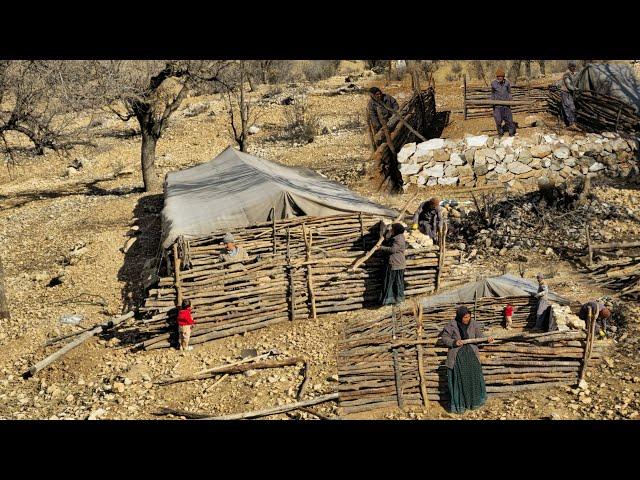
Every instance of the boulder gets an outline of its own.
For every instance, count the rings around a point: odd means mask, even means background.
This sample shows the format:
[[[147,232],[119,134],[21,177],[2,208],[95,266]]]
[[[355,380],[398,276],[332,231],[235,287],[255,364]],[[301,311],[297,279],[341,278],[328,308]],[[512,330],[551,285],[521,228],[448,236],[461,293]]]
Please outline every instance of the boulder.
[[[438,179],[438,184],[443,185],[456,185],[458,181],[458,177],[444,177]]]
[[[495,172],[498,174],[503,174],[507,173],[507,168],[504,164],[500,164],[495,167]]]
[[[435,150],[434,153],[434,160],[437,162],[445,162],[449,161],[450,157],[450,154],[445,150]]]
[[[482,164],[480,165],[474,165],[473,169],[476,176],[481,177],[479,176],[483,176],[487,174],[489,170],[487,165],[486,164]]]
[[[465,143],[467,147],[482,147],[486,145],[489,138],[487,135],[480,135],[478,136],[470,136],[465,138]]]
[[[500,142],[501,146],[506,148],[507,147],[513,147],[514,145],[514,143],[515,137],[504,137]]]
[[[465,165],[457,167],[457,175],[460,177],[473,177],[474,173],[474,172],[470,165]]]
[[[514,154],[507,154],[504,159],[503,162],[504,164],[508,164],[516,160]],[[524,163],[526,162],[521,162]]]
[[[602,170],[604,170],[606,167],[602,163],[596,162],[589,167],[589,171],[592,172],[596,172]]]
[[[432,178],[429,178],[426,185],[429,187],[437,185],[438,181],[439,180],[435,177],[430,177]]]
[[[551,166],[551,162],[552,163],[550,158],[545,158],[543,159],[542,160],[542,167],[544,168],[548,168]]]
[[[495,149],[495,153],[499,161],[504,160],[504,159],[506,155],[506,149],[501,147],[499,147]]]
[[[517,175],[526,173],[532,170],[533,169],[529,166],[517,161],[511,163],[507,166],[509,171]]]
[[[612,148],[614,152],[618,152],[628,150],[630,150],[628,145],[626,141],[624,139],[618,138],[611,143]]]
[[[416,149],[416,142],[410,143],[404,145],[398,153],[397,158],[399,163],[406,163],[411,156],[415,153]]]
[[[444,148],[445,140],[440,138],[434,138],[424,142],[417,144],[416,152],[425,152],[434,150],[438,150]]]
[[[423,169],[422,174],[423,175],[427,177],[443,177],[444,175],[444,164],[440,163],[439,163],[434,166],[429,168],[427,168]]]
[[[571,153],[570,149],[568,147],[564,146],[560,146],[553,149],[553,154],[555,158],[560,159],[565,159],[569,157]]]
[[[457,167],[453,165],[447,165],[444,170],[445,177],[451,177],[456,176],[457,172]]]
[[[418,173],[421,169],[422,165],[418,164],[414,164],[407,163],[403,164],[400,164],[400,168],[399,169],[401,174],[404,175],[414,175]]]
[[[425,176],[421,175],[419,175],[416,180],[416,184],[422,186],[426,184],[427,180]]]
[[[467,163],[472,163],[475,157],[475,154],[476,148],[472,148],[465,151],[464,150],[463,157]]]
[[[543,144],[539,145],[535,145],[530,148],[530,152],[532,157],[537,158],[543,158],[551,154],[552,150],[551,146]]]
[[[450,155],[449,162],[453,165],[459,166],[465,164],[465,160],[463,159],[459,153],[455,152]]]

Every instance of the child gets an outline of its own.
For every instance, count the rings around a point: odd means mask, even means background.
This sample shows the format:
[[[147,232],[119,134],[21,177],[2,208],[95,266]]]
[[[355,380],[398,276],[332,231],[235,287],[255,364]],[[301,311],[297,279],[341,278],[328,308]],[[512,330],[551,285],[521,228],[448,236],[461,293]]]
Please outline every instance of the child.
[[[194,324],[191,314],[191,301],[185,298],[182,303],[181,308],[178,313],[177,319],[179,334],[179,350],[188,351],[193,350],[193,346],[188,346],[192,328]]]
[[[504,310],[505,324],[505,328],[510,331],[512,324],[513,307],[511,304],[507,304]]]

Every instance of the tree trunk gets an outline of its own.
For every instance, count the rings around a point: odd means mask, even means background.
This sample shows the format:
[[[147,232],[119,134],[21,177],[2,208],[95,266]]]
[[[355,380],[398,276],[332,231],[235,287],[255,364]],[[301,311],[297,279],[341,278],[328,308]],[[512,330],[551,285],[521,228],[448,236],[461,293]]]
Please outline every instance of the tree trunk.
[[[4,276],[5,278],[4,270],[1,258],[0,259],[0,319],[10,319],[10,313],[5,291],[5,287]]]
[[[525,73],[526,77],[528,80],[531,79],[531,60],[526,60],[524,61],[525,67]]]
[[[545,60],[538,60],[539,65],[540,69],[541,75],[544,76],[546,75],[545,64]]]
[[[517,82],[519,73],[522,61],[520,60],[514,60],[511,65],[508,76],[508,79],[514,84],[518,83]]]
[[[151,130],[151,125],[141,125],[142,140],[141,153],[141,160],[144,186],[146,192],[156,192],[161,190],[160,182],[156,174],[155,165],[155,155],[157,139],[149,130]]]

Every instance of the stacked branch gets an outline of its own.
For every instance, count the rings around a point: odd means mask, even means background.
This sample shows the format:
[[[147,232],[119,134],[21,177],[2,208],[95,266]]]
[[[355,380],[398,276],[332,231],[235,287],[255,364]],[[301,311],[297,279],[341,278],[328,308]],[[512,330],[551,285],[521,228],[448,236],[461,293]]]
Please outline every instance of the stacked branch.
[[[547,109],[547,87],[511,86],[511,92],[513,101],[509,103],[512,113],[534,113],[545,112]],[[465,118],[490,117],[493,113],[493,106],[495,103],[490,101],[492,91],[490,87],[467,86],[465,82],[464,109]]]
[[[429,138],[429,130],[433,123],[436,115],[435,94],[433,87],[418,94],[414,94],[402,107],[399,113],[404,121],[398,121],[393,130],[388,131],[389,137],[388,139],[383,128],[377,132],[373,140],[376,148],[371,157],[372,164],[378,171],[383,181],[390,181],[393,190],[398,191],[402,188],[403,183],[396,154],[407,143],[423,140],[419,137]],[[419,136],[414,132],[419,132]]]
[[[576,109],[576,122],[584,131],[595,132],[612,131],[636,134],[640,132],[640,116],[633,107],[615,98],[592,91],[579,91],[574,98],[574,102]],[[557,90],[549,90],[548,107],[549,111],[557,116],[561,116],[561,93]]]
[[[414,405],[425,405],[428,400],[442,401],[448,399],[446,359],[448,349],[439,342],[439,336],[444,326],[455,315],[455,304],[437,309],[425,310],[423,322],[419,322],[420,317],[407,309],[369,321],[357,321],[345,328],[343,339],[339,345],[340,406],[345,414],[387,407]],[[587,334],[582,331],[531,333],[522,328],[523,322],[534,314],[530,297],[512,297],[499,299],[482,298],[477,303],[476,318],[488,329],[502,319],[501,309],[507,302],[514,305],[514,319],[520,315],[520,329],[505,335],[497,335],[493,343],[477,342],[487,390],[490,395],[506,395],[519,391],[576,384],[584,361]],[[601,345],[595,344],[590,358],[597,360],[601,357]],[[501,307],[496,314],[496,306]]]
[[[598,266],[591,267],[591,276],[598,285],[616,291],[621,297],[633,300],[640,300],[640,257],[636,256],[602,262]]]
[[[354,271],[350,267],[379,239],[379,220],[372,216],[352,215],[319,218],[305,217],[245,229],[239,242],[251,257],[246,261],[222,263],[217,261],[221,248],[218,244],[222,234],[181,243],[183,248],[173,248],[173,266],[191,265],[188,270],[174,269],[173,275],[161,278],[156,288],[151,290],[142,310],[150,316],[136,329],[140,339],[138,347],[146,349],[167,348],[174,342],[176,334],[175,320],[178,297],[191,300],[195,324],[189,344],[194,345],[293,319],[314,318],[314,314],[333,313],[377,305],[381,289],[386,256],[378,251]],[[407,296],[424,295],[434,292],[439,268],[443,279],[447,282],[452,264],[459,259],[460,252],[452,249],[440,254],[437,246],[406,251],[405,292]],[[313,240],[305,243],[305,233]]]

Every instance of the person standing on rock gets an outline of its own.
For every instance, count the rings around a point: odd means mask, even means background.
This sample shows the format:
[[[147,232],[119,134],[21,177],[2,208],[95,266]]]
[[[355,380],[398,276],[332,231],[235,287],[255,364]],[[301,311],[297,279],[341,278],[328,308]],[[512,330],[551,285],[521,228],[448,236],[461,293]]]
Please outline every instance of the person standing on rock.
[[[477,344],[465,344],[464,340],[483,337],[482,326],[476,321],[471,319],[471,314],[467,307],[462,306],[457,308],[455,318],[446,325],[441,333],[441,342],[449,348],[446,361],[448,386],[450,397],[450,412],[455,413],[462,413],[468,409],[475,409],[481,407],[487,399],[487,394]],[[493,342],[493,337],[489,337],[488,341]]]
[[[194,349],[190,346],[188,346],[194,321],[191,314],[191,301],[185,298],[182,302],[180,309],[177,316],[177,320],[179,335],[179,350],[184,351],[189,351]]]
[[[373,87],[369,89],[370,95],[370,99],[367,107],[369,120],[374,136],[383,127],[378,116],[378,108],[380,111],[380,115],[390,131],[394,128],[398,121],[398,120],[392,117],[394,116],[393,111],[399,111],[399,105],[395,98],[388,94],[384,94],[378,87]]]
[[[583,304],[577,316],[583,321],[587,322],[589,318],[589,314],[591,314],[591,319],[597,323],[599,336],[606,336],[607,325],[607,321],[611,316],[611,312],[605,305],[594,300],[590,300],[588,303]]]
[[[548,296],[549,290],[547,285],[542,274],[538,273],[536,277],[539,285],[537,292],[535,296],[538,300],[536,314],[536,320],[534,329],[539,330],[543,330],[545,320],[548,314],[548,310],[550,306],[548,302]]]
[[[438,198],[434,197],[421,203],[415,213],[413,219],[413,228],[419,228],[420,232],[430,237],[435,243],[439,243],[439,234],[440,230],[444,225],[445,220],[444,209],[440,206],[440,202]]]
[[[568,70],[563,75],[560,87],[561,95],[561,103],[564,123],[567,127],[571,127],[576,122],[576,111],[574,101],[574,95],[577,90],[576,85],[577,76],[576,73],[576,62],[571,60],[568,64]]]
[[[222,243],[225,247],[225,253],[220,255],[220,262],[240,261],[248,259],[248,255],[246,251],[241,247],[236,244],[235,237],[230,233],[226,233],[223,238],[223,242]]]
[[[406,243],[404,235],[405,230],[403,225],[399,223],[393,223],[389,231],[383,234],[390,246],[381,245],[380,250],[389,254],[385,272],[385,276],[380,301],[382,305],[395,305],[403,302],[405,298],[404,287],[404,271],[406,267],[406,261],[404,252],[406,249]]]
[[[494,105],[493,114],[499,136],[502,136],[507,129],[510,136],[516,135],[516,129],[512,114],[511,107],[507,105]],[[504,71],[501,67],[496,70],[496,79],[491,84],[492,93],[491,94],[491,100],[510,101],[512,100],[510,81],[506,80]]]

